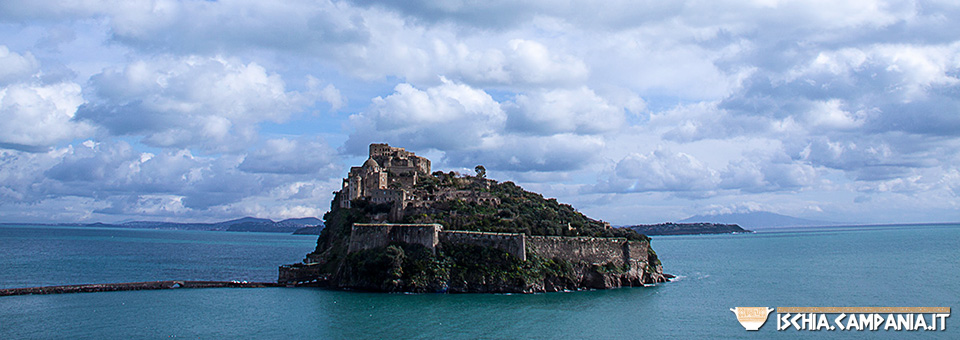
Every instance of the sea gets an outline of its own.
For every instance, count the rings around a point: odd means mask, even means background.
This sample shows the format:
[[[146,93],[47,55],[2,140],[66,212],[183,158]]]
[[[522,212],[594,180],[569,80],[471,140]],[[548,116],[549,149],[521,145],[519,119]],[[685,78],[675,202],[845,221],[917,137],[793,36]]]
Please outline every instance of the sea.
[[[292,339],[751,339],[889,338],[960,339],[960,322],[955,315],[947,318],[944,331],[846,330],[778,330],[774,312],[759,331],[745,331],[730,308],[739,307],[960,307],[960,225],[898,225],[883,226],[782,229],[743,234],[653,237],[652,242],[666,272],[678,276],[671,282],[645,287],[535,294],[390,294],[305,288],[217,288],[10,296],[0,298],[0,339],[94,338],[98,339],[221,338]],[[0,288],[73,284],[170,280],[225,280],[276,281],[278,265],[297,262],[316,247],[316,236],[253,233],[16,225],[2,225],[0,231]]]

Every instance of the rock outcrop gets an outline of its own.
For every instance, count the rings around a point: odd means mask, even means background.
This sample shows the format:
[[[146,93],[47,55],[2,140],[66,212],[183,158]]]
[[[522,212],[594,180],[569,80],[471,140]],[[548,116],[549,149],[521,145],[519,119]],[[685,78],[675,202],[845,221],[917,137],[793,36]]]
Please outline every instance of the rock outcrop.
[[[362,167],[353,167],[340,192],[336,192],[316,249],[300,263],[280,267],[280,284],[314,284],[340,288],[396,292],[544,292],[584,289],[603,289],[666,282],[660,262],[650,245],[650,239],[629,229],[613,228],[607,223],[588,218],[570,206],[525,190],[510,182],[501,183],[486,178],[486,170],[479,166],[475,177],[441,172],[429,173],[430,161],[405,150],[382,144],[372,144],[370,157]]]

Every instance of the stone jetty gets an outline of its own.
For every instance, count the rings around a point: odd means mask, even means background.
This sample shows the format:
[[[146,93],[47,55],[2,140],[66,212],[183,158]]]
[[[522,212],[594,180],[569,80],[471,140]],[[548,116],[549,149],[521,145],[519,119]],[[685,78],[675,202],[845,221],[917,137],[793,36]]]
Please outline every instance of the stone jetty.
[[[268,282],[222,281],[201,281],[170,280],[166,281],[154,281],[119,283],[106,283],[71,285],[50,286],[0,289],[0,296],[43,294],[53,294],[95,292],[168,289],[191,288],[250,288],[281,287],[285,286],[276,283]]]

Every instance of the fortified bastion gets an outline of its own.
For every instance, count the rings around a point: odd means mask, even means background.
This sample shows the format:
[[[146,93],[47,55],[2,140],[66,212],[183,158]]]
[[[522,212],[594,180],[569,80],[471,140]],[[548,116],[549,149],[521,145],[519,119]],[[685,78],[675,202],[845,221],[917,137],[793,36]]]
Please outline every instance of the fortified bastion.
[[[430,161],[411,152],[384,144],[371,144],[368,159],[359,167],[352,167],[331,204],[331,211],[324,216],[326,226],[318,240],[318,248],[300,263],[280,267],[279,283],[293,285],[308,283],[343,288],[395,291],[516,292],[550,291],[569,289],[633,286],[666,281],[655,253],[650,246],[649,239],[630,230],[610,228],[609,224],[587,218],[569,206],[524,190],[509,182],[501,183],[487,179],[479,170],[477,176],[461,176],[455,173],[431,172]],[[524,272],[512,273],[494,268],[504,265]]]

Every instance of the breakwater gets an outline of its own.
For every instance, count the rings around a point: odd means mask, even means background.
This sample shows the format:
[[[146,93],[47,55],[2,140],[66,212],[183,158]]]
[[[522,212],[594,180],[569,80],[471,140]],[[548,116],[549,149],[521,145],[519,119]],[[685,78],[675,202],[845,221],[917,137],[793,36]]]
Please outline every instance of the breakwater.
[[[172,289],[187,288],[250,288],[281,287],[286,286],[275,283],[266,282],[224,281],[201,281],[170,280],[166,281],[154,281],[119,283],[108,283],[50,286],[0,289],[0,296],[46,294],[54,294],[115,291],[146,290]]]

